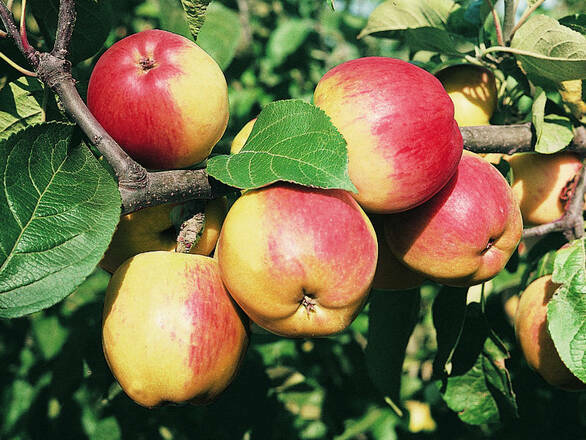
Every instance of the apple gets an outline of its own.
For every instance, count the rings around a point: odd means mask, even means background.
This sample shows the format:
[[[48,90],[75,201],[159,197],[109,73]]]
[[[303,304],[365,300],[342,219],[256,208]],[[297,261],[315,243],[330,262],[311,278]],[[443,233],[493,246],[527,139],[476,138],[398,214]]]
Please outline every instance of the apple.
[[[235,154],[239,152],[242,148],[248,139],[253,128],[257,118],[253,118],[252,120],[248,121],[236,135],[233,140],[231,144],[230,151],[231,154]]]
[[[525,225],[538,225],[548,223],[561,218],[565,210],[565,201],[568,195],[568,190],[577,174],[582,166],[579,156],[572,153],[562,152],[549,155],[536,153],[517,153],[508,160],[513,172],[513,191],[519,203]]]
[[[314,101],[329,117],[346,140],[349,160],[349,176],[359,192],[354,195],[365,211],[373,213],[392,213],[410,209],[426,201],[443,187],[453,175],[462,154],[463,142],[458,126],[453,116],[453,104],[439,81],[433,75],[414,65],[401,60],[383,57],[365,57],[343,63],[333,68],[320,79],[314,92]]]
[[[175,208],[176,204],[166,204],[147,208],[122,216],[107,251],[101,261],[100,266],[105,270],[112,273],[127,259],[140,253],[157,250],[166,251],[173,251],[176,247],[177,231],[171,220],[171,211]],[[205,222],[204,229],[197,244],[190,249],[190,253],[194,254],[209,255],[214,250],[219,234],[222,222],[226,212],[225,198],[219,198],[207,202],[205,210]]]
[[[556,349],[548,330],[547,315],[547,306],[559,285],[554,283],[549,275],[537,279],[530,284],[521,295],[515,317],[515,332],[523,354],[529,366],[542,376],[544,380],[551,385],[562,389],[575,391],[586,389],[586,384],[581,381],[565,366]]]
[[[377,263],[377,242],[374,230],[368,218],[350,194],[346,191],[311,188],[285,183],[279,183],[259,189],[247,191],[233,204],[223,224],[215,255],[218,261],[223,281],[231,295],[244,311],[256,324],[273,333],[289,337],[306,337],[330,335],[341,331],[349,325],[362,308],[370,289]]]
[[[204,404],[211,402],[226,388],[235,376],[248,344],[248,333],[237,308],[222,283],[217,262],[211,257],[161,251],[155,251],[136,255],[125,262],[112,276],[106,292],[103,317],[103,348],[108,365],[115,377],[129,397],[144,407],[153,407],[166,402]]]
[[[427,202],[409,211],[385,216],[385,236],[392,251],[404,264],[428,278],[443,284],[455,286],[467,286],[481,283],[490,279],[502,270],[519,243],[522,233],[522,221],[520,211],[509,185],[495,167],[476,154],[465,152],[461,160],[456,174],[442,190]]]
[[[418,273],[411,270],[396,258],[389,248],[384,235],[384,215],[379,215],[371,214],[369,217],[374,227],[378,243],[378,255],[377,264],[372,287],[377,289],[388,290],[405,290],[418,287],[424,282],[425,278]]]
[[[470,64],[457,64],[445,68],[434,74],[441,82],[454,104],[454,116],[459,126],[473,126],[490,125],[490,120],[497,106],[498,93],[494,74],[488,69],[482,66]]]
[[[127,37],[114,44],[101,56],[92,72],[88,86],[87,103],[90,110],[103,127],[130,156],[147,168],[166,169],[187,167],[204,160],[225,131],[229,115],[227,85],[223,73],[217,64],[208,54],[187,38],[162,30],[146,30]]]

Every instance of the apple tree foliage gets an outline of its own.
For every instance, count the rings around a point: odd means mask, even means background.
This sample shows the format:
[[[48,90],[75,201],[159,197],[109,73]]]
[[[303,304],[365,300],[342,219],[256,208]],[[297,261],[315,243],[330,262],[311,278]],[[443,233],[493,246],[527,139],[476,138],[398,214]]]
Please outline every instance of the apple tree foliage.
[[[0,292],[0,438],[193,438],[194,431],[202,438],[479,438],[581,438],[586,428],[585,395],[553,390],[525,365],[502,305],[536,278],[550,273],[561,286],[548,307],[549,330],[564,364],[580,379],[586,382],[586,241],[580,237],[558,252],[566,240],[559,232],[541,235],[524,255],[515,254],[505,270],[490,282],[466,290],[427,283],[410,291],[373,291],[365,309],[346,332],[323,340],[288,340],[262,332],[254,334],[241,374],[217,402],[205,408],[168,407],[149,412],[128,401],[110,374],[100,349],[101,303],[109,275],[95,267],[109,244],[120,215],[121,200],[112,171],[69,117],[59,98],[42,81],[0,64]],[[458,0],[325,0],[216,0],[207,5],[204,22],[197,8],[206,3],[187,0],[76,0],[77,19],[69,56],[80,95],[84,97],[91,68],[102,51],[124,36],[154,26],[193,38],[214,57],[227,75],[231,115],[228,130],[205,165],[209,175],[235,188],[256,188],[281,179],[317,187],[355,190],[348,176],[345,141],[322,111],[310,104],[315,84],[328,69],[346,60],[368,55],[391,56],[408,60],[434,72],[447,65],[463,62],[481,63],[492,69],[500,81],[499,108],[492,121],[498,125],[531,122],[535,135],[534,150],[547,155],[569,147],[576,129],[586,122],[586,15],[581,2],[527,1],[534,13],[511,15],[510,1]],[[60,0],[29,0],[26,20],[29,42],[41,51],[53,48]],[[259,117],[243,150],[233,157],[225,154],[235,133],[251,118]],[[0,51],[23,67],[28,63],[9,38],[0,38]],[[504,14],[497,8],[498,27],[490,5],[504,3]],[[23,3],[9,1],[15,13]]]

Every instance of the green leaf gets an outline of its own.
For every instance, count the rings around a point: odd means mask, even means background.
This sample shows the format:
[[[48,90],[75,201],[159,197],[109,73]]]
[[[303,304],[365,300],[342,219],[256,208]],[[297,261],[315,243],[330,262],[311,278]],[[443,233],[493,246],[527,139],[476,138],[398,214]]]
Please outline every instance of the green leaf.
[[[188,24],[190,30],[194,40],[197,40],[199,32],[205,20],[206,16],[206,10],[211,1],[212,0],[199,0],[195,1],[189,0],[180,0],[185,13]]]
[[[548,305],[548,328],[557,350],[562,360],[574,375],[586,383],[586,322],[584,318],[586,314],[586,237],[573,241],[569,247],[558,251],[552,279],[556,283],[563,284],[556,292]]]
[[[511,48],[499,48],[497,49],[514,53],[528,75],[545,78],[557,82],[575,79],[586,79],[586,38],[579,33],[558,23],[554,18],[537,14],[520,27],[515,34],[511,43]]]
[[[541,87],[536,87],[534,95],[534,99],[532,107],[532,122],[534,126],[536,131],[539,132],[543,130],[543,127],[545,115],[545,107],[547,100],[547,96],[545,92]]]
[[[247,189],[262,187],[278,181],[286,181],[319,188],[339,188],[352,191],[357,191],[348,176],[348,161],[345,140],[332,124],[328,116],[319,108],[299,100],[284,100],[269,104],[261,112],[246,143],[240,152],[234,155],[218,155],[208,160],[208,174],[224,183],[238,188]]]
[[[370,299],[369,314],[368,342],[365,353],[367,367],[369,374],[375,385],[382,394],[396,403],[400,401],[400,389],[402,370],[407,344],[418,319],[421,296],[418,289],[414,289],[403,291],[372,290]]]
[[[493,341],[491,331],[478,303],[470,303],[467,308],[465,324],[463,332],[453,357],[453,366],[451,375],[442,381],[442,396],[449,408],[458,413],[459,418],[466,423],[475,425],[501,422],[506,418],[512,418],[517,416],[517,407],[508,372],[505,367],[505,359],[509,357],[508,353],[504,351],[499,341]]]
[[[568,16],[564,17],[559,20],[559,23],[585,36],[586,36],[586,14],[575,14]]]
[[[79,0],[75,2],[76,8],[76,22],[71,41],[69,61],[74,65],[96,54],[103,46],[110,32],[113,16],[112,0]],[[57,26],[57,19],[60,0],[30,0],[31,10],[50,48],[54,45]]]
[[[273,67],[279,66],[285,61],[287,57],[295,52],[304,42],[313,29],[313,21],[301,19],[290,18],[281,22],[271,34],[267,44],[267,54]]]
[[[197,41],[198,45],[208,53],[218,64],[222,70],[226,69],[232,61],[235,55],[241,39],[241,25],[238,13],[217,2],[212,2],[207,10],[206,19],[200,31]]]
[[[473,50],[473,45],[455,33],[451,32],[448,26],[449,18],[460,6],[451,0],[387,0],[378,6],[369,17],[367,25],[360,33],[358,38],[370,35],[395,37],[396,32],[406,31],[406,37],[410,47],[415,50],[425,50],[436,51],[451,54],[460,54]]]
[[[450,363],[456,347],[458,343],[464,326],[466,311],[466,303],[468,288],[463,288],[443,286],[434,301],[432,310],[434,327],[436,331],[437,345],[437,353],[433,365],[434,376],[439,377],[445,374],[446,369],[446,365]]]
[[[8,84],[0,90],[0,140],[30,125],[44,121],[44,113],[42,108],[43,90],[42,84],[36,78],[22,77]]]
[[[197,44],[211,56],[218,64],[223,71],[227,68],[235,56],[241,37],[241,23],[237,12],[217,2],[212,2],[205,11],[205,18],[197,36]],[[186,15],[176,0],[156,0],[158,18],[162,29],[182,35],[193,40],[193,35],[189,25],[190,15]]]
[[[544,121],[539,130],[536,129],[537,137],[537,141],[535,147],[535,152],[550,154],[560,151],[566,147],[573,140],[573,127],[569,118],[562,116],[553,114],[545,116]]]
[[[29,127],[0,142],[0,216],[2,223],[0,230],[0,317],[17,317],[43,309],[60,301],[75,289],[94,269],[106,250],[119,219],[121,202],[116,183],[74,133],[74,126],[60,123],[47,123]]]

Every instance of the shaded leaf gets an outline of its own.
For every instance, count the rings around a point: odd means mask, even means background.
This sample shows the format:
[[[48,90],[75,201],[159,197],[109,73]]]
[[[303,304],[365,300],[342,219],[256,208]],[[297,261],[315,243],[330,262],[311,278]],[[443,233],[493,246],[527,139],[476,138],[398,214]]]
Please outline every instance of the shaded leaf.
[[[207,10],[206,19],[200,31],[197,41],[198,45],[208,53],[218,64],[222,70],[226,69],[232,61],[235,55],[240,42],[241,34],[241,25],[238,13],[217,2],[212,2]]]
[[[113,17],[112,0],[79,0],[75,2],[76,12],[76,22],[71,42],[69,59],[74,65],[96,54],[103,46],[110,32]],[[57,19],[59,7],[59,0],[30,0],[31,10],[45,37],[50,50],[53,46],[57,28]]]
[[[0,317],[17,317],[37,311],[55,304],[74,290],[94,269],[107,248],[120,215],[120,198],[116,183],[74,133],[74,126],[60,123],[46,123],[30,127],[0,142],[0,165],[2,172],[0,183],[0,217],[4,220],[0,231]]]
[[[564,17],[559,20],[559,23],[569,28],[586,36],[586,14],[574,14],[569,16]]]
[[[369,316],[368,341],[365,353],[368,372],[375,385],[384,396],[389,398],[395,403],[399,402],[399,395],[403,365],[407,344],[418,319],[421,296],[418,288],[404,291],[390,291],[373,289],[370,299]]]
[[[536,14],[517,30],[513,38],[510,49],[504,48],[500,49],[514,53],[525,71],[531,76],[542,77],[557,82],[569,80],[586,78],[586,38],[579,33],[565,26],[561,25],[552,17]]]
[[[0,90],[0,139],[7,137],[27,126],[44,121],[44,113],[42,108],[43,86],[36,78],[22,77],[8,84]]]
[[[433,365],[434,377],[439,377],[445,374],[446,364],[450,363],[456,347],[459,341],[465,320],[468,288],[463,288],[443,286],[434,300],[432,311],[433,315],[433,321],[436,332],[437,344],[437,353]]]
[[[569,247],[558,251],[555,264],[552,280],[556,283],[562,284],[553,297],[548,305],[548,328],[557,350],[562,360],[574,375],[586,383],[586,322],[584,318],[586,314],[586,237],[573,241]]]
[[[213,177],[231,186],[246,189],[262,187],[278,181],[286,181],[308,186],[324,188],[338,188],[356,191],[348,176],[348,161],[345,141],[322,110],[300,100],[285,100],[269,104],[262,110],[245,145],[239,153],[234,155],[218,155],[208,160],[208,173]]]

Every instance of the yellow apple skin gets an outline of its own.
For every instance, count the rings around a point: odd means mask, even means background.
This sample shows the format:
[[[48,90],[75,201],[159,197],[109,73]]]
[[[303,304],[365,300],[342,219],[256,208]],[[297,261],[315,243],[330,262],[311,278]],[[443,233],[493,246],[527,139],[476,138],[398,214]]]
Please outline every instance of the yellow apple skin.
[[[441,82],[454,104],[454,116],[459,126],[473,126],[488,125],[497,105],[498,92],[494,75],[490,70],[482,66],[467,64],[460,64],[447,67],[437,72],[436,76]]]
[[[106,292],[103,317],[103,349],[110,369],[128,396],[144,407],[153,407],[166,402],[204,404],[211,402],[226,388],[235,376],[248,344],[248,333],[237,308],[222,283],[217,262],[210,257],[161,251],[138,254],[126,261],[112,276]]]
[[[377,289],[388,290],[405,290],[418,287],[424,282],[425,278],[418,273],[411,270],[393,255],[386,241],[384,234],[384,215],[377,215],[371,214],[369,217],[372,223],[376,233],[378,244],[378,255],[377,264],[372,287]]]
[[[508,160],[513,171],[513,191],[519,203],[525,225],[539,225],[558,220],[564,213],[564,205],[561,197],[564,189],[568,183],[577,173],[581,169],[582,164],[578,156],[571,153],[564,152],[550,155],[534,153],[517,153]]]
[[[171,211],[177,205],[167,204],[144,209],[122,216],[116,230],[109,247],[100,263],[100,267],[107,271],[112,273],[127,259],[140,253],[157,250],[166,251],[173,251],[176,247],[176,231],[170,217]],[[204,229],[197,244],[189,251],[193,254],[209,255],[215,247],[223,219],[226,213],[226,198],[220,198],[209,201],[206,205],[205,212],[206,219]]]
[[[239,152],[242,148],[246,142],[251,133],[257,118],[254,118],[246,123],[242,128],[236,135],[233,140],[231,144],[230,151],[231,154],[235,154]]]
[[[552,282],[551,276],[544,276],[532,282],[521,295],[515,317],[515,331],[521,348],[528,365],[543,377],[546,382],[553,386],[570,391],[586,390],[586,385],[573,375],[560,358],[548,330],[547,315],[547,306],[549,302],[559,285]]]
[[[230,294],[256,324],[276,334],[289,337],[303,337],[324,336],[340,332],[349,325],[362,308],[370,289],[377,262],[377,242],[374,230],[367,216],[348,192],[340,190],[324,190],[283,183],[279,183],[261,189],[248,191],[233,204],[224,221],[215,256],[218,260],[223,280]]]
[[[441,191],[425,203],[411,210],[385,216],[385,237],[392,252],[408,267],[439,283],[454,286],[468,286],[484,282],[492,278],[502,270],[515,250],[522,236],[522,218],[510,186],[496,168],[478,155],[465,151],[455,176]]]

